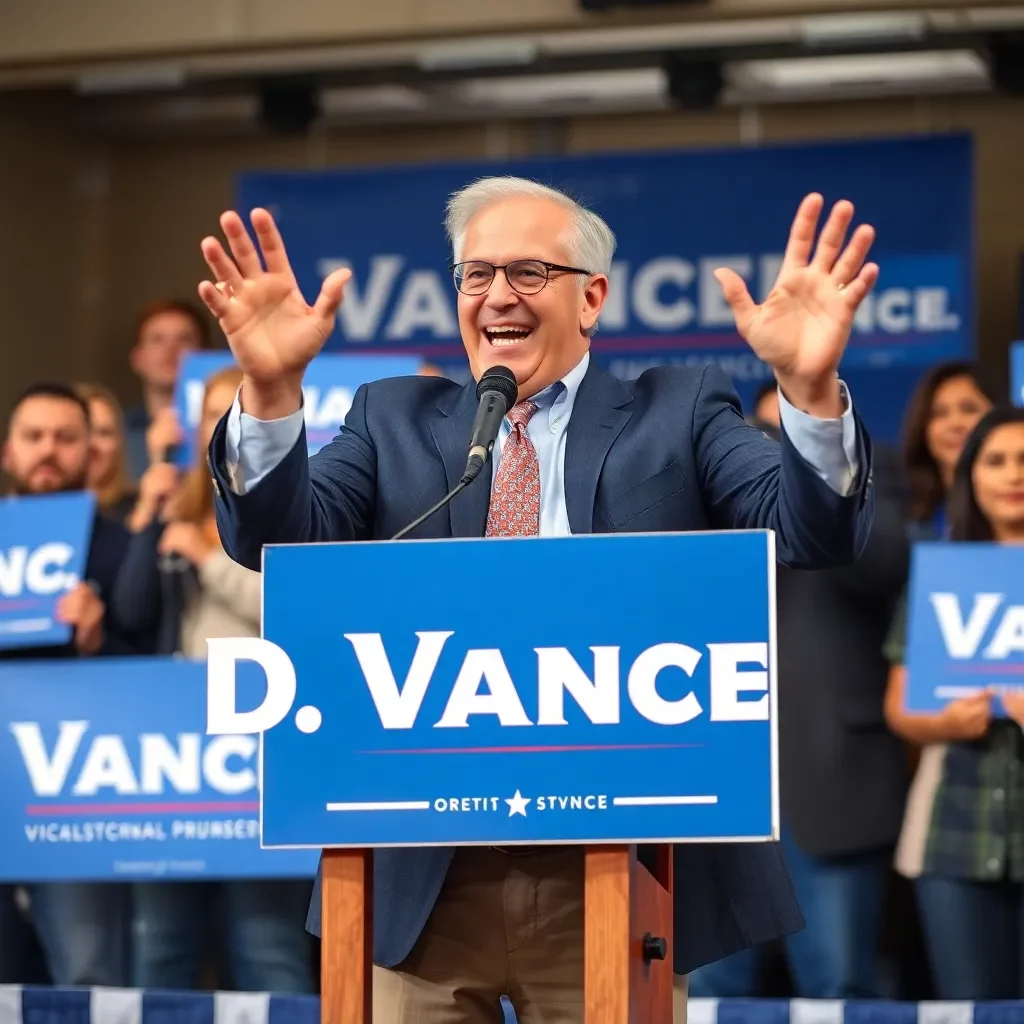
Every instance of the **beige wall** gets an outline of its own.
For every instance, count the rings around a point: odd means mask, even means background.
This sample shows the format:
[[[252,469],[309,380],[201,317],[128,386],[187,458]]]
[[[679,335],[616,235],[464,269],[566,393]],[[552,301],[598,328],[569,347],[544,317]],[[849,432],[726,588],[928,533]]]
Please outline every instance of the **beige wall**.
[[[574,154],[614,149],[753,144],[772,141],[967,129],[975,132],[977,148],[978,327],[982,356],[1001,373],[1016,324],[1018,256],[1024,245],[1024,203],[1020,203],[1019,168],[1024,165],[1024,102],[986,97],[853,103],[694,114],[673,113],[572,119],[562,124],[475,124],[333,131],[303,141],[262,138],[186,138],[85,144],[77,140],[73,111],[61,101],[0,96],[0,130],[6,143],[0,154],[0,217],[5,241],[0,250],[0,298],[4,312],[4,372],[0,380],[0,408],[5,407],[13,389],[42,374],[92,372],[116,386],[126,399],[135,398],[134,385],[124,360],[133,316],[144,302],[174,293],[191,297],[206,271],[197,246],[204,234],[217,230],[217,215],[231,200],[235,173],[250,167],[311,167],[522,155],[559,146]]]
[[[76,269],[79,244],[75,168],[76,144],[72,129],[70,104],[57,98],[0,96],[0,324],[0,412],[7,409],[12,395],[33,378],[47,374],[60,378],[82,369],[73,322],[80,284]]]
[[[365,3],[355,0],[175,0],[8,0],[0,5],[0,68],[56,68],[63,62],[77,63],[117,58],[145,59],[162,55],[218,53],[284,46],[310,46],[503,32],[523,33],[538,30],[739,17],[751,18],[900,8],[963,9],[971,6],[969,0],[841,0],[709,0],[648,9],[621,10],[591,14],[583,11],[578,0],[391,0],[386,3]],[[986,8],[1011,7],[1020,0],[986,0]]]

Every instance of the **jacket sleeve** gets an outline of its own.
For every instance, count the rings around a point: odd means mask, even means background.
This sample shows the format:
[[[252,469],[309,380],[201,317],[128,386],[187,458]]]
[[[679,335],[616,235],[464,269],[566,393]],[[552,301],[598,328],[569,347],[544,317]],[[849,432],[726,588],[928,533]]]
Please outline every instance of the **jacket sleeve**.
[[[907,580],[909,573],[910,547],[906,526],[905,499],[895,454],[880,446],[876,448],[874,483],[875,510],[873,521],[863,552],[855,563],[833,570],[833,577],[840,587],[857,598],[883,602],[893,608]]]
[[[793,568],[818,569],[853,563],[862,553],[872,522],[874,508],[870,441],[862,424],[856,417],[857,475],[846,495],[839,495],[798,452],[783,430],[780,445],[765,437],[762,431],[744,421],[735,391],[721,369],[709,365],[704,371],[694,409],[692,426],[699,483],[713,526],[724,529],[770,529],[775,532],[777,561]]]
[[[157,548],[163,529],[163,523],[155,521],[142,530],[130,535],[125,555],[113,587],[110,604],[110,609],[116,621],[130,633],[156,634],[161,614],[161,590]]]
[[[154,653],[156,633],[149,623],[138,623],[133,616],[123,619],[117,591],[131,548],[132,536],[123,524],[99,514],[95,519],[86,573],[88,582],[95,588],[104,604],[104,641],[98,653],[103,656],[121,655],[134,656]]]
[[[287,456],[242,495],[232,488],[230,467],[226,463],[226,415],[214,431],[208,454],[209,463],[215,486],[217,524],[225,551],[236,562],[252,570],[260,571],[263,545],[368,539],[373,521],[376,498],[376,455],[366,422],[370,387],[362,384],[357,391],[339,436],[312,457],[308,459],[305,426]]]

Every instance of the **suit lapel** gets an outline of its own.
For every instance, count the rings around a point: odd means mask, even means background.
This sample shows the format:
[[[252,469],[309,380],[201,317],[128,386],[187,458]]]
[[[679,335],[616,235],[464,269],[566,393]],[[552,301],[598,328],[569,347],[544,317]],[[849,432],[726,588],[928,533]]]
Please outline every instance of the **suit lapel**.
[[[588,534],[592,532],[594,505],[598,481],[608,452],[631,415],[632,395],[618,380],[597,366],[591,353],[591,362],[578,391],[567,430],[565,461],[565,497],[568,520],[572,534]]]
[[[431,421],[430,430],[443,461],[449,491],[457,485],[465,469],[468,452],[468,443],[477,407],[475,383],[471,383],[444,400],[438,406],[441,416]],[[489,462],[475,481],[450,502],[448,508],[452,537],[480,537],[484,535],[489,504],[492,469]]]

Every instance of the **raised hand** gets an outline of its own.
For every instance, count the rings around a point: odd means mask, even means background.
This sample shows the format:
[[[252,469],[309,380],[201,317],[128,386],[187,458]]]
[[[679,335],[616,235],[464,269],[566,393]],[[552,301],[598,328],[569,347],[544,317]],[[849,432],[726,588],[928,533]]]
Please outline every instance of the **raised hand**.
[[[203,238],[201,251],[216,280],[199,284],[199,296],[217,319],[244,377],[243,394],[265,406],[287,395],[286,402],[297,401],[305,368],[318,353],[332,331],[345,286],[351,274],[347,269],[337,270],[326,278],[314,306],[307,304],[297,284],[281,236],[268,210],[254,209],[250,217],[259,247],[259,253],[239,215],[232,210],[221,215],[220,224],[232,253],[230,258],[217,238]],[[268,409],[250,409],[257,417]]]
[[[729,268],[714,272],[734,313],[738,331],[758,356],[773,368],[786,398],[808,411],[838,416],[842,411],[836,374],[850,335],[856,311],[877,280],[879,269],[875,263],[864,263],[876,234],[868,224],[857,227],[847,246],[843,247],[854,212],[853,204],[844,200],[835,204],[814,249],[815,234],[824,203],[821,195],[812,193],[803,200],[794,220],[780,271],[772,290],[761,305],[753,301],[742,278]]]
[[[176,445],[181,443],[184,438],[184,432],[179,421],[177,411],[173,408],[167,407],[157,412],[146,431],[145,439],[150,465],[160,463],[167,458],[169,450]]]
[[[165,462],[158,462],[150,466],[141,477],[136,503],[126,522],[130,531],[136,533],[146,528],[158,516],[162,513],[168,502],[178,489],[179,475],[177,468],[173,464]]]

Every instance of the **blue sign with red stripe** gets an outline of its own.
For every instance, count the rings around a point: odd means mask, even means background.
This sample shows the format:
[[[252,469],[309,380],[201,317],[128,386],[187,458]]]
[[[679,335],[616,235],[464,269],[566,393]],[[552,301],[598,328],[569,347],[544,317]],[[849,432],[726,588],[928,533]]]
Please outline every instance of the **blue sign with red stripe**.
[[[375,846],[488,843],[767,840],[778,836],[772,533],[754,531],[733,533],[389,542],[268,546],[264,551],[264,632],[268,719],[259,723],[263,736],[262,838],[267,847]],[[222,651],[261,661],[258,642],[222,640],[211,648],[212,687],[230,687]],[[491,591],[481,583],[480,566],[524,573],[521,583]]]
[[[65,644],[70,640],[72,629],[57,618],[57,602],[85,577],[96,506],[95,498],[88,492],[65,493],[0,499],[0,648],[46,647]]]
[[[905,706],[912,712],[937,712],[950,702],[988,688],[994,693],[993,713],[1005,714],[997,694],[1006,689],[1024,689],[1024,556],[1017,546],[986,543],[933,542],[914,545],[909,592]]]
[[[484,175],[517,174],[565,189],[604,217],[618,238],[609,296],[592,347],[597,359],[619,377],[632,378],[651,365],[718,362],[732,378],[745,401],[769,372],[739,337],[712,271],[729,265],[746,278],[754,298],[762,298],[774,281],[797,205],[807,192],[821,191],[828,205],[843,197],[854,201],[857,220],[874,224],[878,236],[872,255],[882,269],[877,287],[862,307],[842,371],[872,431],[894,438],[905,398],[924,365],[973,350],[972,144],[968,135],[879,141],[767,146],[749,149],[601,155],[344,171],[246,173],[238,182],[239,209],[267,206],[277,218],[303,293],[312,301],[326,273],[345,264],[355,272],[328,347],[334,351],[414,352],[440,365],[455,378],[467,375],[456,318],[456,293],[447,269],[451,257],[441,222],[450,193]]]
[[[262,851],[259,838],[258,737],[253,735],[206,736],[207,664],[176,658],[98,658],[0,662],[0,778],[0,881],[215,879],[313,876],[318,858],[309,851]],[[241,707],[258,705],[266,685],[257,667],[243,664],[238,671],[237,696]]]

